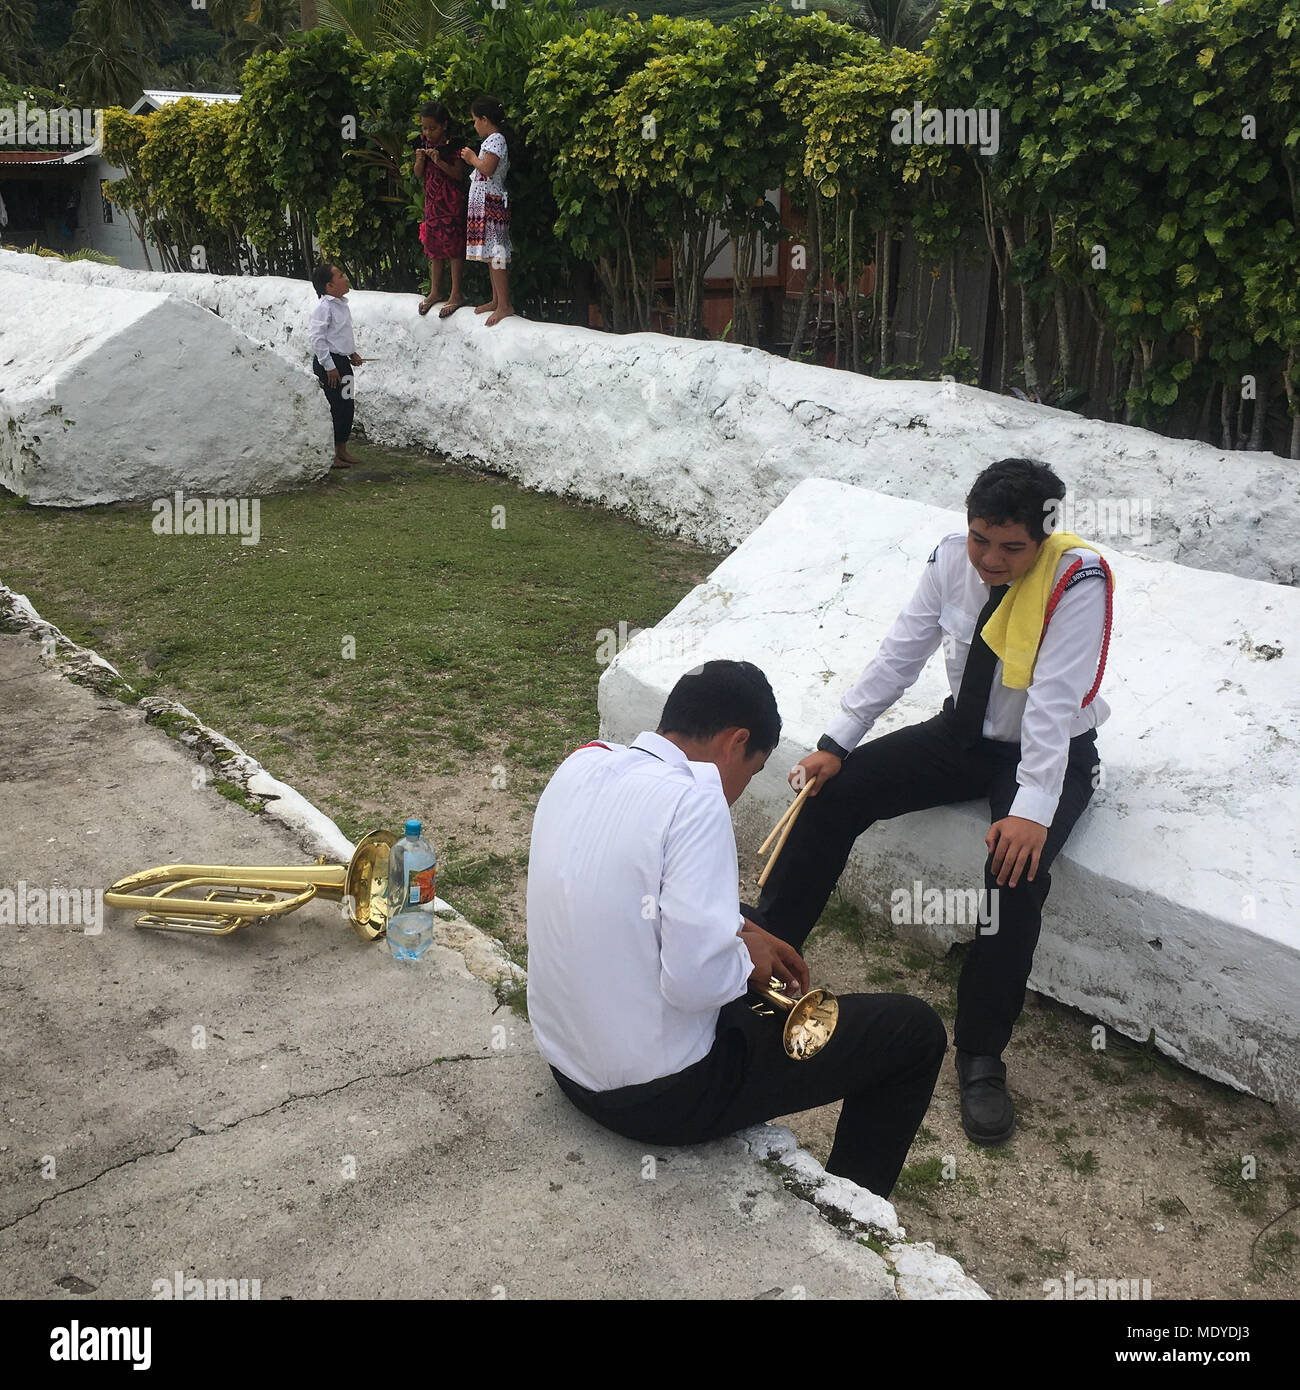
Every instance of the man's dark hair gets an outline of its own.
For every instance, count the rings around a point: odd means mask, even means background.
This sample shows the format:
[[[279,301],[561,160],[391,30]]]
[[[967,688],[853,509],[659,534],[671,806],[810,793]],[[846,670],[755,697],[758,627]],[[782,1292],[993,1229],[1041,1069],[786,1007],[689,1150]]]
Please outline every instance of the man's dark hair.
[[[686,738],[706,740],[725,729],[735,727],[748,729],[750,736],[745,748],[745,757],[752,757],[757,751],[770,752],[779,740],[781,721],[773,692],[762,670],[749,661],[712,660],[680,677],[670,693],[664,707],[657,732],[663,735],[674,733]]]
[[[311,280],[319,299],[325,295],[327,286],[334,276],[336,265],[321,263],[313,270]]]
[[[994,525],[1022,524],[1033,541],[1042,541],[1047,533],[1049,523],[1064,501],[1066,488],[1064,482],[1044,463],[1022,458],[1006,458],[993,463],[979,474],[966,498],[967,520],[983,519]]]

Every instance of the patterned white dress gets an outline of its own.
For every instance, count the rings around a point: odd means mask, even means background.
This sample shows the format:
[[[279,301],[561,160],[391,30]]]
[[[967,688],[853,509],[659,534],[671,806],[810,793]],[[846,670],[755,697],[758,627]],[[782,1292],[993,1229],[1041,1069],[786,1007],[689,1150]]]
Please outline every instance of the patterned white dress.
[[[480,157],[490,153],[499,156],[499,162],[491,178],[485,178],[477,168],[473,169],[468,193],[467,238],[465,256],[467,260],[493,262],[502,267],[510,260],[509,210],[505,184],[509,163],[506,138],[499,132],[494,132],[484,139],[479,151]]]

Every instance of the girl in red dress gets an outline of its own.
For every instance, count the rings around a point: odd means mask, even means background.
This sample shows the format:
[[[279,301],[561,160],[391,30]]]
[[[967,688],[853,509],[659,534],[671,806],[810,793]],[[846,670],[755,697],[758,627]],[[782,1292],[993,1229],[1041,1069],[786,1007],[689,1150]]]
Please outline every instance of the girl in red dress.
[[[414,172],[423,181],[425,189],[424,213],[420,229],[421,244],[430,260],[430,290],[419,305],[419,314],[426,315],[438,298],[444,260],[449,262],[451,286],[449,298],[440,311],[439,318],[446,318],[462,305],[461,285],[466,246],[467,186],[465,166],[459,157],[460,141],[453,136],[449,112],[441,102],[428,102],[420,108],[421,135],[416,149]]]

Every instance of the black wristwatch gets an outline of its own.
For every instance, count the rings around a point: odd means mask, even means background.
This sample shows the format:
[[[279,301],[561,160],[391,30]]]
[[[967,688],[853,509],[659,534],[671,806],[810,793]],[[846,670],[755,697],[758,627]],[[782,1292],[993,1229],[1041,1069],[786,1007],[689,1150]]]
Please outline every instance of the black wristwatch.
[[[819,740],[816,746],[817,750],[831,753],[842,761],[849,757],[849,752],[827,735],[823,735]]]

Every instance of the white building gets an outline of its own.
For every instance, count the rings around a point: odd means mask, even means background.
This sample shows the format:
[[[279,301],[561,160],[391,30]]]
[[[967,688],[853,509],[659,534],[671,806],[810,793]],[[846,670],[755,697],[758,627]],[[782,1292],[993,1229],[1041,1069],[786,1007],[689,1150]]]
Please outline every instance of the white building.
[[[64,253],[89,248],[114,258],[122,267],[142,270],[163,268],[156,245],[143,246],[123,211],[103,196],[102,182],[116,182],[125,173],[98,154],[85,153],[72,146],[44,149],[0,149],[0,242],[20,250],[35,244]],[[130,109],[131,114],[147,114],[186,97],[206,103],[238,102],[239,95],[147,89]]]

